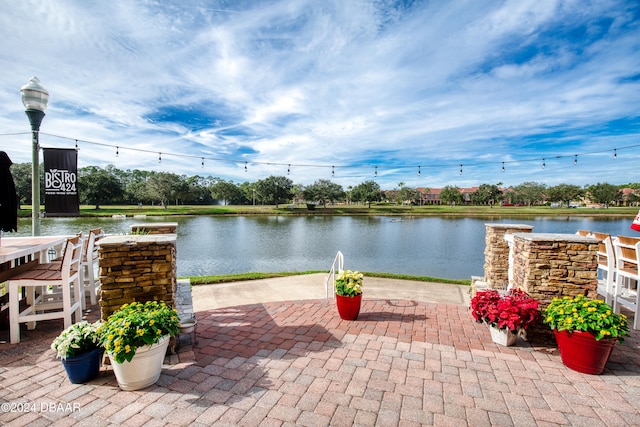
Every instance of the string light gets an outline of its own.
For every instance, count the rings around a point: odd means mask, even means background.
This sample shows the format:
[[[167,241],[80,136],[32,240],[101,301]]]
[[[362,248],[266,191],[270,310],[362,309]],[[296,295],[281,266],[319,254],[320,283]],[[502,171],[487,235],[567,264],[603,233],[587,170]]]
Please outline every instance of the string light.
[[[119,157],[119,148],[117,145],[116,150],[116,157]]]
[[[335,168],[336,167],[332,166],[332,177],[336,176],[335,175]]]
[[[464,174],[463,173],[463,164],[460,164],[459,176],[460,175]]]
[[[201,160],[201,166],[203,169],[204,165],[204,157],[202,157]]]
[[[506,163],[502,162],[502,171],[504,174],[505,170],[505,164]]]
[[[247,172],[248,170],[247,166],[247,162],[245,161],[244,171]]]
[[[577,155],[574,155],[574,165],[577,165]]]
[[[107,147],[116,147],[116,157],[119,157],[119,146],[74,138],[41,132],[41,135],[46,135],[67,140],[74,141],[78,150],[79,142]],[[201,162],[205,158],[213,161],[230,162],[238,164],[242,163],[242,160],[236,159],[208,157],[204,157],[200,155],[195,155],[171,153],[163,153],[167,155],[188,158],[201,158]],[[335,176],[335,165],[301,164],[289,164],[268,162],[252,161],[253,164],[280,165],[291,167],[291,166],[308,167],[332,167],[332,176]],[[527,158],[510,161],[490,162],[479,162],[467,164],[467,166],[471,165],[475,166],[499,163],[504,167],[506,163],[520,163],[524,162],[539,161],[535,158]],[[559,159],[572,156],[574,157],[574,164],[577,164],[577,156],[605,153],[610,153],[612,149],[601,150],[579,153],[572,155],[559,155],[551,157]],[[151,150],[128,147],[129,150],[148,153],[158,153]],[[0,137],[4,136],[21,135],[29,135],[28,131],[27,132],[0,134]],[[434,165],[426,165],[426,167],[448,167],[452,164],[436,164]],[[640,147],[640,144],[635,144],[622,147],[619,149],[628,149]],[[348,165],[337,167],[354,168],[359,168],[363,166]],[[617,147],[613,151],[613,158],[617,160]],[[546,169],[546,156],[542,160],[542,167]],[[245,161],[245,171],[248,171],[248,161]],[[401,166],[399,168],[412,168],[416,166]],[[161,163],[162,152],[160,152],[158,158]],[[419,174],[421,171],[421,167],[419,167]],[[376,177],[377,175],[377,166],[376,168]]]
[[[290,174],[291,166],[289,163],[287,172],[288,176]]]
[[[378,177],[377,176],[378,172],[377,171],[377,165],[373,168],[375,169],[374,174],[374,176]]]
[[[418,176],[421,176],[421,166],[418,166]]]

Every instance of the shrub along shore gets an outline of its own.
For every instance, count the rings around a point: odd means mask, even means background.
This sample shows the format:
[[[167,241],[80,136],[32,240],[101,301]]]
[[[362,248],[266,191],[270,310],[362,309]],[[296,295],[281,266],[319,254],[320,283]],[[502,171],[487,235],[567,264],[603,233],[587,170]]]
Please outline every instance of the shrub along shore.
[[[477,206],[469,205],[457,206],[439,205],[417,206],[405,206],[383,203],[367,205],[359,204],[344,204],[330,205],[326,207],[318,206],[310,210],[305,203],[294,205],[290,204],[270,205],[231,205],[227,206],[215,205],[170,205],[165,208],[158,206],[134,206],[130,205],[110,206],[105,205],[96,210],[95,206],[84,205],[80,206],[80,216],[85,217],[108,217],[114,215],[132,216],[137,215],[160,216],[187,215],[368,215],[409,216],[449,216],[472,217],[509,217],[532,216],[590,216],[629,217],[631,222],[638,211],[638,207],[620,207],[598,208],[585,207],[573,208],[552,208],[548,206],[535,206],[531,207],[523,206]],[[24,206],[19,212],[20,217],[28,217],[32,214],[29,206]]]

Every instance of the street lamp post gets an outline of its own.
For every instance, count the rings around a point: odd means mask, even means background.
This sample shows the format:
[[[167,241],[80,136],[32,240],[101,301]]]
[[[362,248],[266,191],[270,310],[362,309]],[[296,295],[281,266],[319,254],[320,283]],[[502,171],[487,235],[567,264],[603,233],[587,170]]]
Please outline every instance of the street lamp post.
[[[49,95],[46,89],[41,86],[38,77],[32,77],[26,85],[22,86],[20,90],[23,103],[25,107],[25,112],[28,117],[31,126],[32,134],[32,236],[40,236],[40,190],[39,167],[39,130],[41,122],[45,115],[44,110],[47,108]]]

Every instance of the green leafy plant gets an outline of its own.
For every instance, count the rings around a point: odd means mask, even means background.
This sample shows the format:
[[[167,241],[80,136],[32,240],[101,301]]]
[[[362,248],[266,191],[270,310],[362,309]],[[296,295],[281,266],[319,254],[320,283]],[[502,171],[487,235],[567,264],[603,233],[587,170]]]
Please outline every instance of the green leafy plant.
[[[604,338],[617,340],[623,343],[623,336],[629,335],[626,315],[614,313],[610,305],[599,299],[591,299],[580,295],[572,298],[567,296],[560,298],[554,298],[544,311],[544,322],[554,329],[570,332],[579,331],[595,334],[597,341]]]
[[[51,345],[51,349],[56,352],[56,357],[63,359],[76,356],[96,349],[100,347],[100,343],[98,331],[101,325],[99,321],[94,323],[90,323],[86,321],[81,321],[68,327],[59,335],[55,338]]]
[[[358,295],[362,293],[363,274],[357,271],[343,270],[338,275],[335,281],[335,289],[337,295],[346,296],[354,296]]]
[[[118,310],[109,316],[99,330],[100,340],[106,351],[119,363],[131,361],[138,347],[157,343],[165,335],[177,335],[179,331],[179,321],[176,310],[170,307],[165,302],[149,301],[144,303],[133,302],[129,304],[125,304]]]
[[[471,300],[470,307],[473,317],[477,322],[486,323],[499,329],[508,329],[514,333],[521,329],[526,329],[534,323],[539,316],[538,305],[538,301],[530,297],[526,292],[519,289],[513,289],[503,295],[496,290],[479,291]]]

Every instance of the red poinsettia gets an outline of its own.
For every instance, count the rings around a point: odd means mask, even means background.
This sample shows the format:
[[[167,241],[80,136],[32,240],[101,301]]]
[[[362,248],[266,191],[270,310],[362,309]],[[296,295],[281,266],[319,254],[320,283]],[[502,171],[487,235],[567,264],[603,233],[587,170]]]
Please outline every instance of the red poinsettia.
[[[484,322],[500,329],[508,329],[515,332],[521,329],[525,329],[535,322],[539,315],[538,306],[538,301],[532,298],[525,292],[519,289],[512,289],[506,295],[502,295],[496,290],[480,291],[472,298],[470,308],[474,319],[478,322]]]

